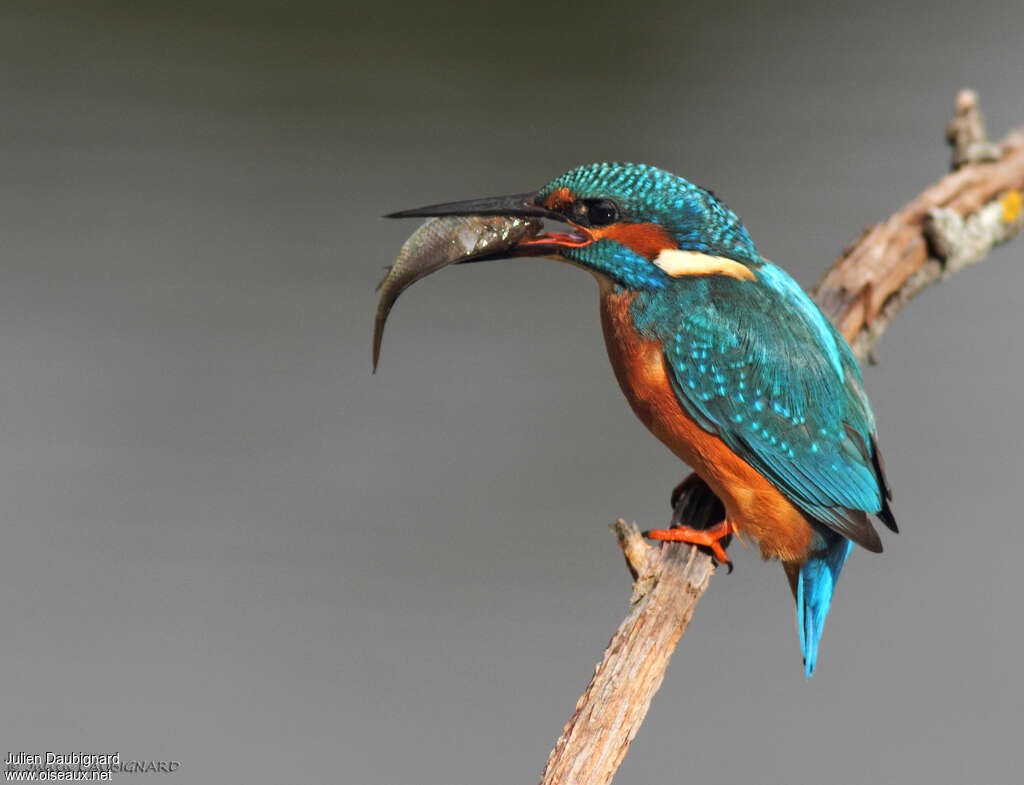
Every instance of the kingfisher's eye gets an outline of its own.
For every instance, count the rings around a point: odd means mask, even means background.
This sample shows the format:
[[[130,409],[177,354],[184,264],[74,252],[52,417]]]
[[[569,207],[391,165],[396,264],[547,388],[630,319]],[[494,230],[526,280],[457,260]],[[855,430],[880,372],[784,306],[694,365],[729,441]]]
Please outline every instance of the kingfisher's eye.
[[[614,201],[607,199],[593,199],[591,200],[585,200],[586,212],[589,222],[591,226],[606,226],[619,221],[619,209]]]

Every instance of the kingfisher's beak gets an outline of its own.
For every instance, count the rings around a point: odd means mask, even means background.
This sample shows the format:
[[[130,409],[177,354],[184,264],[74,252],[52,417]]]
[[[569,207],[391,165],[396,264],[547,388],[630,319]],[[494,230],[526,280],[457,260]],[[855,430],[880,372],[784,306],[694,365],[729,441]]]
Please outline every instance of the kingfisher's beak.
[[[388,214],[387,218],[435,217],[444,216],[494,216],[533,217],[557,220],[564,220],[561,215],[537,204],[535,191],[505,196],[491,197],[432,205]]]

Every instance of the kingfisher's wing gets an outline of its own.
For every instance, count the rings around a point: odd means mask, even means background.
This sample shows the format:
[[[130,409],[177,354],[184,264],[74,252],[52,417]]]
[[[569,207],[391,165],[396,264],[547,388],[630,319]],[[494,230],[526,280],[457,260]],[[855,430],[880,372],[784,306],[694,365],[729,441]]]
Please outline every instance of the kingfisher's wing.
[[[715,434],[774,485],[802,512],[869,550],[880,553],[883,546],[867,515],[878,514],[890,525],[891,514],[884,498],[888,494],[875,443],[875,424],[855,359],[847,344],[795,281],[773,264],[758,269],[759,284],[715,275],[704,280],[707,290],[682,310],[673,339],[666,341],[665,358],[674,391],[686,410],[702,427]]]

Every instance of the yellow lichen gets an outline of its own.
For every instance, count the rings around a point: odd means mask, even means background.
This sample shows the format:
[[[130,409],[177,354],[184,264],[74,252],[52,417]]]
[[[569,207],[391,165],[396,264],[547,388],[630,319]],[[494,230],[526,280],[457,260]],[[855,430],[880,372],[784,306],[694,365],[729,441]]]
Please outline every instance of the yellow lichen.
[[[1019,190],[1010,190],[1001,200],[1003,211],[1002,219],[1006,223],[1011,223],[1015,221],[1019,218],[1024,207],[1024,198]]]

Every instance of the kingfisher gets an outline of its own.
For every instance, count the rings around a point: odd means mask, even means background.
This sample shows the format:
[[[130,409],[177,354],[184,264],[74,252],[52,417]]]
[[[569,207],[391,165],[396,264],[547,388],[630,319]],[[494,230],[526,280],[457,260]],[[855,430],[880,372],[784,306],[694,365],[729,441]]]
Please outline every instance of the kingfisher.
[[[762,557],[781,561],[797,606],[799,636],[807,679],[814,673],[820,640],[836,581],[855,544],[875,554],[884,549],[871,517],[897,533],[873,415],[859,368],[847,342],[793,278],[759,253],[739,217],[710,191],[654,166],[626,163],[598,163],[573,169],[534,192],[441,204],[394,213],[389,217],[476,216],[529,216],[564,223],[566,231],[538,233],[489,258],[548,256],[588,270],[599,283],[601,323],[609,357],[619,384],[639,420],[699,477],[719,500],[723,518],[707,528],[690,527],[674,516],[672,527],[644,533],[654,540],[685,542],[710,548],[718,562],[729,563],[723,545],[731,535],[758,543]]]

